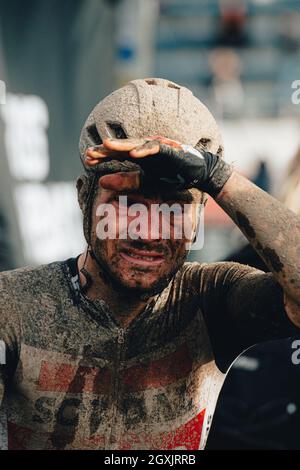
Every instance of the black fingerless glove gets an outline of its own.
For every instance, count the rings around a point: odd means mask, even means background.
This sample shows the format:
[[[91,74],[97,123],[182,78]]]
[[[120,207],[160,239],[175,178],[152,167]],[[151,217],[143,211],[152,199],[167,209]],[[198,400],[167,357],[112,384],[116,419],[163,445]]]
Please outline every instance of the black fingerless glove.
[[[183,189],[196,188],[209,194],[213,197],[217,196],[232,173],[232,167],[224,161],[221,157],[206,151],[199,151],[188,145],[182,145],[175,147],[164,144],[160,144],[160,150],[159,154],[140,159],[139,163],[144,171],[145,179],[149,184],[154,183],[154,179],[161,181],[163,183],[172,185],[179,189]]]

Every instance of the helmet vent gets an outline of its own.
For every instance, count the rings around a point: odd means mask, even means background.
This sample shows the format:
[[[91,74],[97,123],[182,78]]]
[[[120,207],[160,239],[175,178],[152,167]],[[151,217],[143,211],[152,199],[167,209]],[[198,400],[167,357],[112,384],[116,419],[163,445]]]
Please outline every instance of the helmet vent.
[[[111,132],[113,137],[117,139],[126,139],[127,137],[127,136],[124,130],[120,124],[116,123],[107,123],[107,125],[109,128]]]
[[[175,84],[169,82],[167,86],[169,87],[167,88],[177,89],[175,90],[180,90],[180,87],[175,85]]]
[[[147,80],[149,79],[145,80],[148,85],[157,85],[157,82],[154,80],[149,80],[151,79]]]
[[[204,149],[204,150],[208,148],[209,144],[211,143],[211,139],[207,138],[201,138],[198,142],[196,146],[196,147]]]
[[[88,126],[86,130],[90,138],[93,142],[96,145],[100,145],[102,144],[102,140],[99,134],[95,124],[91,124],[93,125]]]

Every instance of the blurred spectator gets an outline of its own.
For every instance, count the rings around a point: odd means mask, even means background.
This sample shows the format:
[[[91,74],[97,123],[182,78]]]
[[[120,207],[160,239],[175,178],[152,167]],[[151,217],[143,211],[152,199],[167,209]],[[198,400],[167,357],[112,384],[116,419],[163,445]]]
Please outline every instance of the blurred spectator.
[[[258,166],[256,173],[252,179],[253,182],[259,187],[265,191],[268,192],[270,191],[270,176],[268,168],[267,162],[263,160],[259,161]]]
[[[238,55],[234,50],[222,48],[213,51],[210,56],[210,65],[212,73],[211,88],[213,101],[217,104],[217,114],[222,118],[235,118],[240,116],[242,112],[244,103],[244,90],[240,79],[241,71],[241,63]]]
[[[247,45],[247,38],[245,29],[247,16],[246,3],[242,0],[219,0],[220,18],[220,28],[218,40],[218,44],[225,46],[239,47]]]

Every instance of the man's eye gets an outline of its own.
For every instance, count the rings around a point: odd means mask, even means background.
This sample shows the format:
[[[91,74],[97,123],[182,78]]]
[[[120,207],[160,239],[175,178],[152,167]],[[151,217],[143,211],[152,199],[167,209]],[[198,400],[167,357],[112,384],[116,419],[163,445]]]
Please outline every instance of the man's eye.
[[[138,204],[139,202],[134,200],[128,199],[127,202],[127,206],[130,207],[134,205],[134,204]]]

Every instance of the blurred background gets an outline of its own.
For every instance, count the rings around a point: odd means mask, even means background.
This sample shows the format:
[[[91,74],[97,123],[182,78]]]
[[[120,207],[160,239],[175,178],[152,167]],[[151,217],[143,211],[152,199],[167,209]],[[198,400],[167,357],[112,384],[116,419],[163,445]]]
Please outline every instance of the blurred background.
[[[225,148],[225,158],[262,188],[279,198],[293,210],[300,213],[300,83],[300,2],[295,0],[56,0],[0,0],[0,78],[7,88],[0,99],[0,270],[44,263],[77,255],[84,246],[80,214],[77,203],[74,181],[81,171],[78,150],[79,131],[90,111],[101,98],[131,79],[146,77],[163,77],[190,88],[213,112],[221,126]],[[300,368],[291,363],[291,339],[253,348],[238,359],[230,371],[220,398],[207,448],[253,448],[283,449],[300,448],[297,432],[300,422]],[[192,253],[191,259],[206,262],[228,259],[245,262],[262,269],[266,268],[247,245],[244,238],[211,199],[205,211],[205,240],[203,250]]]

